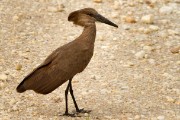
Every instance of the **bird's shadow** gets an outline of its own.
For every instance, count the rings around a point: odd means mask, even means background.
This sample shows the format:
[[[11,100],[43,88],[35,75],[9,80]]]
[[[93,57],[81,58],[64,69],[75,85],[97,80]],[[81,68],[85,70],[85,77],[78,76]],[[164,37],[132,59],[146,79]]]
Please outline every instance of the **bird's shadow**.
[[[93,111],[92,110],[88,110],[80,109],[80,111],[78,112],[75,110],[71,111],[73,112],[68,114],[69,115],[61,114],[59,115],[61,116],[74,117],[85,117],[86,116],[85,113],[89,114]]]

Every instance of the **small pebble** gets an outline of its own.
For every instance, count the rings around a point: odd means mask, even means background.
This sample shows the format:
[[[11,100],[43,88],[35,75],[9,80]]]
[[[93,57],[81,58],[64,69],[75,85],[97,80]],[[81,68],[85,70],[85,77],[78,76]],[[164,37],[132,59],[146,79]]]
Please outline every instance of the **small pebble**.
[[[152,32],[152,30],[148,28],[146,28],[146,30],[145,28],[143,32],[146,34],[148,34]]]
[[[175,103],[175,104],[180,105],[180,98],[176,100]]]
[[[176,100],[172,98],[173,97],[167,96],[166,95],[166,99],[168,102],[172,102],[172,103]]]
[[[17,64],[16,66],[16,70],[21,70],[22,66],[21,64]]]
[[[119,39],[116,37],[113,38],[114,42],[115,41]]]
[[[133,62],[126,62],[128,63],[123,66],[125,67],[131,67],[135,65]]]
[[[173,9],[172,7],[168,6],[164,6],[159,9],[159,13],[164,14],[168,14],[172,13]]]
[[[92,0],[96,3],[102,3],[102,0]]]
[[[91,79],[96,80],[96,76],[94,74],[93,76],[92,74]]]
[[[148,62],[153,65],[157,64],[156,63],[154,59],[148,59]]]
[[[101,46],[102,49],[106,49],[110,47],[108,46]]]
[[[175,78],[170,74],[169,73],[165,73],[162,75],[168,79],[172,79],[171,80]]]
[[[48,6],[48,8],[47,8],[49,12],[62,12],[63,10],[63,5],[58,6],[60,7]]]
[[[0,89],[3,89],[5,86],[6,85],[2,82],[0,82]]]
[[[121,90],[128,90],[130,88],[127,86],[123,86],[122,85]]]
[[[131,7],[134,7],[135,5],[135,3],[134,2],[130,2],[127,4]]]
[[[5,74],[0,74],[0,80],[5,81],[7,80],[8,76]]]
[[[58,97],[59,98],[54,98],[53,96],[53,99],[55,103],[59,103],[62,102],[62,99]]]
[[[153,31],[158,31],[159,29],[159,27],[154,25],[150,25],[149,28]]]
[[[144,50],[149,53],[155,50],[154,49],[152,46],[143,46],[143,50]]]
[[[146,2],[145,0],[146,4],[153,8],[154,8],[154,3],[152,1],[146,0]]]
[[[169,29],[168,30],[169,35],[179,35],[179,32],[175,30]]]
[[[136,22],[135,18],[130,16],[126,16],[125,18],[125,22],[130,23],[136,23]]]
[[[16,102],[15,99],[12,98],[9,102],[9,103],[12,107]]]
[[[90,115],[88,113],[84,113],[84,116],[87,117]]]
[[[157,119],[160,120],[164,120],[166,118],[163,116],[158,116]]]
[[[20,20],[19,16],[15,15],[15,17],[14,15],[12,19],[14,20],[12,21],[16,21]]]
[[[119,14],[118,12],[113,12],[112,15],[113,18],[118,18]]]
[[[162,19],[164,20],[159,20],[159,22],[163,24],[167,24],[171,22],[170,21],[166,19]]]
[[[140,115],[136,115],[134,118],[136,120],[138,120],[142,117]]]
[[[112,119],[112,116],[103,116],[107,119]]]
[[[97,39],[101,41],[104,41],[105,40],[103,36],[99,35]]]
[[[180,61],[177,61],[176,64],[179,65],[180,65]]]
[[[145,57],[145,51],[140,51],[136,53],[135,56],[137,59],[141,59]]]
[[[151,13],[150,15],[146,15],[141,18],[141,20],[143,23],[152,24],[154,21],[154,17]]]
[[[18,109],[19,108],[15,105],[11,107],[13,108],[12,109],[13,111],[17,111]]]
[[[116,10],[120,9],[120,3],[118,1],[114,1],[113,9],[114,8]]]
[[[175,54],[176,53],[180,53],[180,46],[175,46],[177,47],[171,47],[170,49],[171,53]]]
[[[126,25],[124,25],[122,26],[124,30],[130,30],[130,26]]]
[[[159,36],[163,38],[167,38],[168,37],[168,33],[165,31],[161,31],[160,33],[159,31]]]
[[[140,32],[144,32],[145,27],[144,29],[144,27],[141,27],[137,30]]]

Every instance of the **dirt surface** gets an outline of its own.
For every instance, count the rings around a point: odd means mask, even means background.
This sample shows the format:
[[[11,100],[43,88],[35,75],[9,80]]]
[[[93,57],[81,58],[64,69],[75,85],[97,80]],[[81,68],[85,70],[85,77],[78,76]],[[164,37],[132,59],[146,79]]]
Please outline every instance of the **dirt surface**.
[[[93,120],[97,119],[102,120],[180,120],[180,50],[180,0],[174,0],[119,0],[115,1],[111,0],[68,0],[4,0],[0,0],[0,119],[3,120],[58,120]],[[65,110],[65,104],[64,93],[67,83],[63,85],[48,95],[40,95],[32,91],[28,91],[22,94],[17,93],[15,89],[22,79],[37,66],[54,50],[60,46],[73,40],[80,35],[83,29],[67,21],[69,13],[80,8],[90,7],[95,8],[98,12],[119,25],[118,29],[101,23],[97,23],[97,34],[94,55],[86,70],[74,77],[73,82],[74,93],[76,97],[79,107],[93,111],[89,114],[80,114],[81,117],[74,118],[61,116]],[[69,97],[69,109],[71,113],[75,110],[70,96]]]

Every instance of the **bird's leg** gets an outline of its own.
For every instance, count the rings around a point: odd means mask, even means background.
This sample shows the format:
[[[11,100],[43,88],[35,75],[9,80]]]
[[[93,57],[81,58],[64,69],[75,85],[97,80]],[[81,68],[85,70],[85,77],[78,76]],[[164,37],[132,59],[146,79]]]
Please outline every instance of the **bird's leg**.
[[[70,80],[65,91],[65,99],[66,109],[64,115],[74,117],[74,115],[73,114],[69,114],[68,111],[68,93],[70,86]]]
[[[79,108],[77,104],[74,96],[72,86],[72,82],[71,84],[72,79],[70,79],[69,82],[70,86],[69,84],[70,89],[70,93],[72,97],[76,110],[76,112],[81,113],[90,113],[91,111],[92,110],[88,110],[80,109]]]
[[[72,86],[72,82],[71,84],[72,79],[70,79],[69,82],[70,86],[69,84],[70,89],[70,93],[72,97],[75,107],[77,112],[80,112],[80,110],[77,104],[74,96]]]
[[[67,87],[65,91],[65,100],[66,108],[65,115],[68,114],[68,93],[70,84],[68,83]]]

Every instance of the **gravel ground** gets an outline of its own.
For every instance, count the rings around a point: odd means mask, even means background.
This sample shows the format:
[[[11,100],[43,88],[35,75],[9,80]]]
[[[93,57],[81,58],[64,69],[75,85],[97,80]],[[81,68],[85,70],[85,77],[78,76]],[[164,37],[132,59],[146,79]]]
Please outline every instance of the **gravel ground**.
[[[180,120],[180,28],[180,0],[119,0],[115,1],[111,0],[81,0],[77,1],[73,0],[68,1],[64,0],[0,0],[0,98],[0,119],[3,120],[15,119],[40,120],[93,120],[97,119],[102,120]],[[64,113],[65,107],[64,93],[67,83],[63,85],[48,95],[43,95],[37,94],[32,91],[28,91],[22,94],[18,94],[15,89],[24,77],[37,66],[56,48],[73,40],[81,34],[82,28],[74,25],[67,21],[68,14],[72,11],[87,7],[93,7],[100,13],[119,25],[118,29],[109,26],[101,23],[97,23],[97,33],[94,56],[85,71],[75,77],[73,81],[74,92],[79,106],[92,111],[90,114],[85,114],[75,118],[59,116]],[[69,106],[70,112],[75,110],[71,99],[69,99]]]

